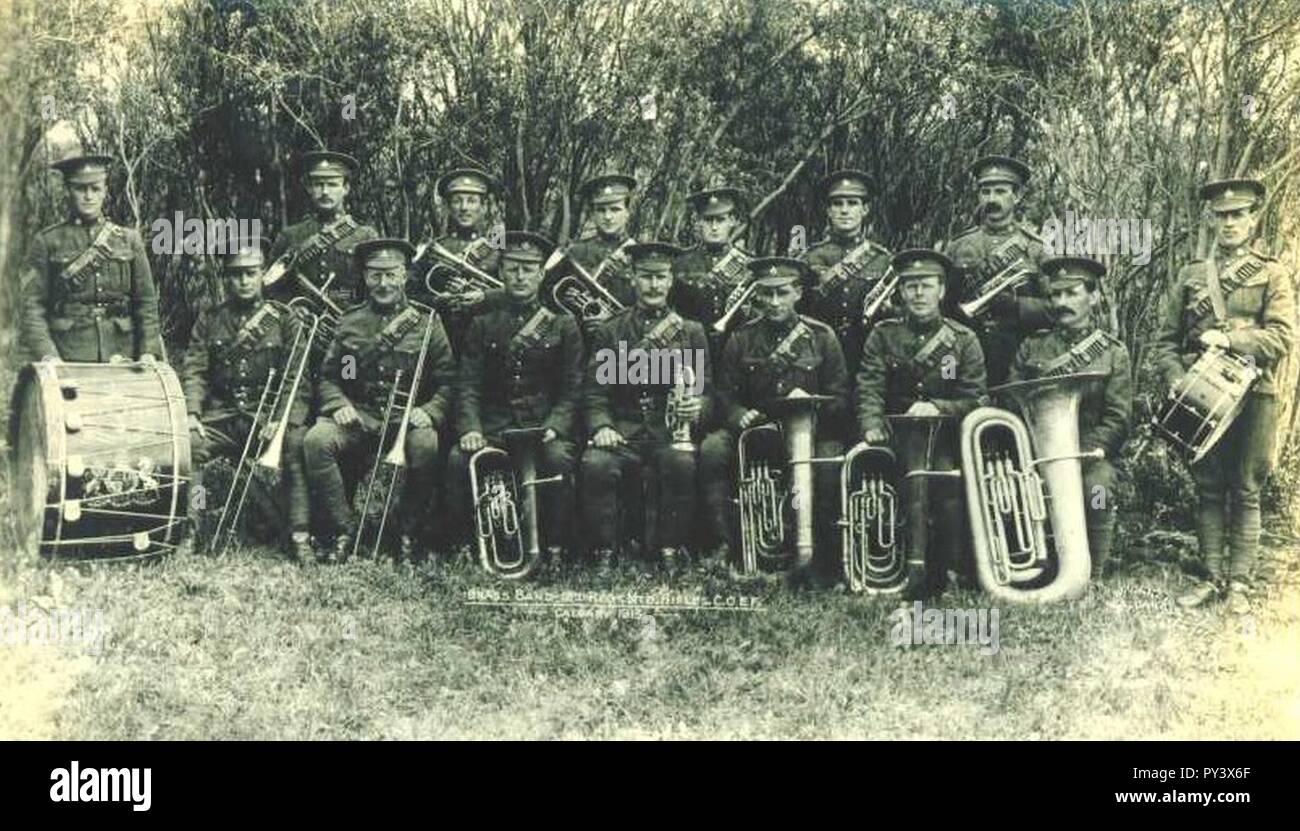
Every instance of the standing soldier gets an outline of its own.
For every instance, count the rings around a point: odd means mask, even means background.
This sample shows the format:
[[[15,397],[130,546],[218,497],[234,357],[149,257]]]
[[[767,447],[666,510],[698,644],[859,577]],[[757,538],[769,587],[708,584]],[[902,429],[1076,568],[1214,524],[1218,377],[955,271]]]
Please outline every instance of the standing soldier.
[[[563,476],[563,481],[539,488],[541,527],[551,557],[556,559],[567,542],[574,510],[574,444],[576,408],[582,381],[582,338],[571,316],[555,314],[537,302],[542,263],[555,247],[551,241],[535,233],[513,231],[506,234],[501,274],[505,284],[506,302],[473,318],[468,330],[459,367],[454,432],[461,437],[450,453],[448,489],[457,519],[473,516],[468,485],[469,457],[486,446],[502,447],[504,430],[541,427],[545,429],[537,459],[538,474],[543,477]]]
[[[387,404],[395,384],[402,393],[408,392],[427,328],[430,332],[420,385],[413,397],[405,449],[407,468],[405,490],[399,510],[403,527],[402,556],[413,555],[417,534],[426,538],[430,529],[422,522],[433,516],[438,454],[438,434],[447,414],[450,386],[454,378],[454,363],[444,329],[433,310],[411,304],[405,295],[408,265],[415,249],[404,240],[379,238],[358,243],[355,253],[367,287],[368,302],[353,307],[343,316],[325,356],[319,379],[320,416],[307,433],[305,444],[307,472],[312,498],[318,500],[334,535],[333,558],[344,559],[350,554],[356,529],[344,482],[344,470],[369,472],[376,454],[389,449],[377,447]],[[395,436],[402,409],[389,413],[389,438]]]
[[[303,185],[313,204],[313,214],[299,222],[286,227],[274,242],[271,253],[274,262],[267,272],[266,281],[270,296],[284,301],[301,296],[309,298],[319,310],[341,311],[364,298],[364,285],[359,275],[353,273],[353,250],[359,242],[377,237],[377,231],[369,225],[362,224],[347,213],[345,206],[351,180],[358,168],[358,162],[349,155],[328,151],[314,151],[303,154],[301,161]],[[320,301],[321,296],[328,299],[329,305]]]
[[[269,417],[260,424],[253,421],[269,376],[274,372],[273,387],[281,383],[287,396],[293,382],[283,374],[297,371],[288,365],[291,349],[302,322],[286,307],[263,299],[262,280],[265,262],[262,239],[240,240],[224,258],[223,270],[226,278],[226,298],[221,304],[199,314],[184,361],[181,381],[187,405],[194,472],[192,486],[201,486],[204,465],[216,456],[238,461],[250,431],[259,430],[268,441],[276,426]],[[308,396],[300,387],[296,400],[290,403],[281,463],[281,485],[288,517],[288,552],[301,563],[310,559],[309,512],[302,452]],[[253,508],[263,508],[260,527],[282,528],[284,512],[255,499]]]
[[[447,233],[432,241],[451,255],[463,258],[470,265],[490,275],[497,275],[501,241],[484,236],[484,227],[489,215],[489,198],[501,191],[500,183],[485,171],[475,168],[461,168],[450,171],[439,178],[435,188],[446,205],[448,213]],[[421,247],[413,264],[412,276],[415,282],[412,291],[416,298],[425,299],[439,308],[454,349],[459,353],[462,338],[476,307],[483,302],[486,293],[480,288],[472,288],[464,271],[437,254],[431,245]]]
[[[928,441],[931,457],[921,461],[934,471],[959,469],[959,420],[982,404],[985,393],[985,367],[977,336],[972,330],[940,314],[941,304],[953,264],[937,251],[914,249],[897,253],[891,262],[898,277],[904,316],[879,322],[867,337],[856,385],[858,424],[866,444],[878,446],[904,438],[892,432],[886,416],[899,415],[927,418],[948,417],[936,426]],[[927,554],[927,594],[938,594],[944,589],[947,566],[966,576],[974,574],[968,551],[967,521],[959,483],[935,479],[930,485],[931,546]],[[930,430],[930,424],[907,426],[909,430]]]
[[[637,301],[630,274],[628,248],[636,242],[628,233],[628,226],[631,216],[629,205],[631,193],[637,188],[637,182],[633,177],[619,174],[611,174],[592,178],[581,186],[580,193],[595,228],[593,232],[574,242],[568,249],[568,254],[604,288],[627,308]]]
[[[818,410],[815,456],[824,459],[842,455],[844,434],[824,425],[843,425],[848,407],[848,378],[845,358],[833,330],[821,321],[794,312],[806,286],[811,283],[811,271],[802,261],[781,257],[755,259],[748,265],[756,283],[755,302],[763,317],[736,330],[727,340],[716,374],[716,397],[725,426],[709,435],[702,444],[700,464],[706,510],[716,539],[724,541],[718,553],[725,563],[737,549],[734,470],[738,435],[745,429],[770,420],[764,409],[772,400],[798,389],[835,398]],[[838,568],[838,538],[834,506],[838,501],[838,473],[835,465],[823,464],[815,468],[817,568],[827,578]]]
[[[1116,476],[1114,464],[1129,433],[1132,408],[1132,383],[1129,356],[1123,344],[1098,326],[1100,283],[1105,274],[1105,266],[1091,258],[1063,257],[1046,260],[1040,265],[1047,278],[1054,327],[1031,335],[1022,342],[1010,371],[1010,381],[1033,379],[1049,373],[1104,371],[1107,377],[1084,384],[1079,409],[1079,442],[1082,453],[1101,449],[1104,458],[1084,460],[1082,467],[1088,540],[1094,580],[1103,577],[1110,553],[1116,507],[1114,503]]]
[[[990,293],[989,281],[1010,266],[1022,267],[1032,272],[1030,280],[1021,286],[1007,288],[995,294],[983,312],[975,315],[974,327],[979,333],[987,364],[989,383],[997,386],[1005,381],[1021,338],[1028,333],[1051,326],[1050,305],[1039,265],[1045,256],[1042,241],[1030,226],[1016,219],[1031,172],[1026,165],[1015,159],[1002,156],[988,156],[977,161],[971,168],[979,193],[978,225],[963,232],[941,248],[957,266],[948,292],[953,304],[975,300]]]
[[[1191,470],[1200,497],[1196,517],[1200,556],[1213,582],[1200,582],[1177,599],[1182,606],[1193,607],[1225,594],[1233,613],[1249,612],[1248,594],[1261,531],[1260,494],[1269,473],[1276,431],[1279,387],[1278,368],[1295,341],[1295,307],[1291,277],[1276,260],[1249,247],[1256,230],[1265,192],[1263,184],[1254,180],[1222,180],[1206,184],[1199,192],[1211,211],[1217,245],[1209,258],[1184,265],[1169,291],[1153,348],[1154,362],[1168,386],[1176,385],[1204,350],[1214,347],[1250,358],[1262,373],[1248,394],[1243,408],[1219,442]],[[1229,557],[1224,558],[1225,534]]]
[[[38,232],[26,259],[21,280],[24,308],[22,341],[29,360],[49,358],[73,362],[107,362],[111,360],[137,360],[148,363],[164,355],[160,332],[156,289],[141,236],[135,230],[114,224],[102,215],[111,156],[85,155],[66,159],[51,165],[63,174],[69,219]]]
[[[697,230],[700,242],[685,252],[674,264],[675,277],[672,307],[684,316],[709,326],[710,347],[714,354],[721,354],[722,333],[715,332],[711,325],[725,314],[730,298],[737,297],[747,283],[748,272],[747,263],[753,258],[731,241],[741,220],[738,214],[744,198],[739,189],[723,186],[692,194],[687,199],[696,216]],[[734,316],[727,329],[734,330],[744,321],[743,315]]]
[[[647,497],[644,545],[649,550],[657,550],[670,572],[677,564],[678,547],[686,543],[693,528],[696,500],[696,451],[676,447],[673,432],[666,424],[666,407],[675,379],[634,374],[632,362],[650,356],[642,363],[663,366],[670,349],[677,352],[676,366],[689,365],[696,373],[694,392],[683,397],[676,414],[687,425],[706,421],[711,388],[706,336],[700,323],[686,320],[668,307],[667,300],[673,281],[672,264],[680,249],[667,243],[636,244],[629,248],[636,302],[596,329],[585,381],[585,410],[591,438],[582,460],[582,493],[589,539],[599,568],[607,573],[618,541],[620,509],[637,483],[643,484]],[[625,360],[627,367],[615,366]]]
[[[799,312],[824,322],[836,332],[846,357],[851,379],[855,375],[868,327],[863,318],[864,300],[872,289],[881,288],[879,281],[889,267],[890,251],[866,237],[867,199],[871,181],[866,173],[856,170],[841,170],[832,173],[821,182],[819,189],[825,194],[828,236],[812,246],[800,257],[813,269],[817,284],[804,293]]]

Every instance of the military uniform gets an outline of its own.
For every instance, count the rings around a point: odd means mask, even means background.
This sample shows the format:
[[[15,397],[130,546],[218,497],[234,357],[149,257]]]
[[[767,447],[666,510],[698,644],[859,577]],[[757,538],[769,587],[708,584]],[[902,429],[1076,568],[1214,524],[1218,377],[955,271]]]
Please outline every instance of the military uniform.
[[[453,278],[462,277],[460,270],[434,255],[431,245],[412,264],[412,283],[409,289],[411,297],[427,304],[438,306],[454,352],[460,354],[465,333],[469,323],[478,312],[496,305],[502,297],[499,290],[486,290],[483,304],[476,308],[453,309],[438,303],[438,298],[429,291],[430,285],[436,292],[447,293]],[[500,261],[500,242],[494,248],[491,241],[481,233],[479,227],[461,227],[449,220],[450,231],[433,241],[455,256],[465,257],[470,264],[492,276],[496,276]],[[439,178],[436,188],[441,198],[449,203],[456,193],[476,194],[486,202],[490,195],[501,190],[500,183],[486,172],[475,168],[463,168],[450,171]]]
[[[564,481],[539,487],[538,496],[543,520],[540,524],[548,545],[566,545],[574,512],[575,424],[583,371],[583,346],[580,331],[570,316],[557,314],[541,306],[535,298],[525,303],[507,302],[474,318],[469,325],[459,368],[455,406],[454,434],[482,433],[489,446],[503,447],[502,435],[505,430],[540,427],[554,431],[556,437],[538,445],[537,464],[540,477],[563,476]],[[467,474],[470,455],[458,446],[451,449],[449,467],[449,492],[453,493],[457,519],[472,516]]]
[[[957,265],[950,278],[945,300],[945,314],[959,315],[957,306],[978,297],[985,282],[1009,264],[1016,262],[1034,271],[1034,277],[1023,286],[1002,292],[977,321],[962,319],[978,332],[985,356],[990,386],[1004,383],[1021,340],[1026,334],[1052,326],[1045,279],[1039,266],[1046,256],[1042,241],[1033,229],[1025,223],[1010,222],[1003,228],[994,228],[986,223],[964,231],[942,246],[941,250]],[[1029,177],[1029,169],[1017,160],[993,156],[978,160],[972,168],[978,184],[1005,182],[1023,188]]]
[[[1071,328],[1058,326],[1029,335],[1021,344],[1010,371],[1009,381],[1034,379],[1049,371],[1106,372],[1106,378],[1083,383],[1079,408],[1079,447],[1084,452],[1100,449],[1106,455],[1101,459],[1084,459],[1082,465],[1087,531],[1094,580],[1102,577],[1110,554],[1116,508],[1116,463],[1130,431],[1132,411],[1132,374],[1128,353],[1122,342],[1105,332],[1090,326]],[[1082,274],[1093,274],[1098,281],[1106,269],[1098,262],[1078,258],[1058,258],[1043,262],[1051,287],[1082,282]],[[1086,349],[1088,357],[1080,355],[1066,366],[1067,356],[1073,349],[1081,352]]]
[[[805,291],[799,307],[799,312],[817,319],[830,326],[839,339],[848,363],[850,378],[855,375],[869,326],[863,319],[864,299],[889,268],[891,252],[879,244],[868,241],[861,227],[854,235],[842,235],[833,229],[827,238],[813,244],[800,257],[812,270],[816,277],[816,285]],[[827,201],[842,196],[866,199],[868,192],[868,177],[859,171],[845,170],[832,173],[823,180],[820,187]],[[851,253],[864,245],[866,250],[854,259],[862,265],[853,276],[831,280],[837,266]],[[888,316],[889,305],[884,305],[877,317]]]
[[[844,431],[848,409],[848,377],[845,358],[832,328],[814,318],[799,315],[780,323],[764,318],[749,323],[736,330],[726,342],[716,373],[717,404],[724,426],[709,435],[702,444],[700,466],[706,509],[715,537],[726,540],[733,552],[739,551],[735,473],[737,446],[743,417],[750,409],[763,413],[773,398],[785,397],[797,388],[807,393],[833,396],[834,400],[818,408],[814,455],[821,458],[840,456],[844,451]],[[825,573],[836,569],[839,534],[836,529],[838,494],[838,468],[832,464],[815,465],[815,539]],[[780,257],[754,260],[754,269],[770,269],[772,264],[793,263]],[[773,281],[791,281],[782,273]]]
[[[185,356],[181,379],[189,415],[203,423],[205,437],[191,428],[190,441],[196,480],[201,481],[203,467],[212,459],[220,456],[236,462],[244,448],[246,436],[266,424],[269,413],[264,412],[261,423],[253,423],[270,372],[276,372],[272,392],[282,379],[281,374],[291,370],[287,364],[300,321],[292,312],[269,301],[242,303],[233,298],[199,314]],[[296,401],[292,403],[282,454],[281,485],[287,507],[289,531],[306,531],[310,522],[302,450],[309,395],[300,387]],[[257,524],[275,528],[283,524],[284,512],[273,510]],[[288,379],[284,387],[286,396],[293,379]],[[268,507],[259,500],[253,500],[255,507]]]
[[[165,354],[161,340],[156,289],[141,236],[136,231],[100,218],[89,224],[75,216],[38,232],[25,259],[21,280],[24,313],[21,333],[24,350],[30,361],[53,356],[72,362],[105,362],[115,355],[134,360],[147,353],[160,358]],[[85,155],[55,164],[68,183],[106,180],[109,157]]]
[[[880,321],[867,337],[856,385],[858,427],[861,434],[880,430],[890,434],[901,463],[926,464],[930,470],[956,470],[960,468],[959,432],[961,419],[985,402],[986,377],[982,351],[976,333],[956,321],[940,316],[925,322],[906,316]],[[927,561],[930,591],[941,589],[945,564],[960,572],[970,574],[968,524],[959,483],[934,478],[928,484],[931,526],[931,545]],[[901,281],[932,274],[945,275],[951,264],[933,251],[915,250],[900,252],[893,261]],[[927,424],[890,424],[886,416],[905,414],[914,403],[928,401],[946,418],[931,437],[926,434]],[[923,456],[908,460],[907,447],[920,447],[929,452],[928,463]]]
[[[360,223],[342,210],[341,206],[334,216],[311,216],[285,228],[275,241],[271,250],[272,259],[279,262],[287,253],[291,270],[320,290],[342,309],[365,299],[364,285],[354,268],[353,253],[358,243],[378,237],[378,233],[373,227]],[[328,151],[314,151],[303,154],[302,162],[304,181],[319,178],[350,178],[358,168],[356,160],[345,154]],[[268,286],[268,295],[286,302],[295,297],[309,294],[290,273]]]
[[[305,436],[307,473],[313,495],[335,534],[351,535],[354,523],[343,480],[345,468],[367,476],[377,451],[376,444],[383,426],[382,416],[395,383],[403,392],[409,389],[429,316],[403,297],[390,308],[381,308],[372,300],[351,308],[342,318],[321,367],[319,386],[320,416]],[[431,427],[408,426],[406,444],[407,474],[400,515],[407,535],[428,534],[427,520],[433,515],[438,454],[437,432],[447,418],[454,363],[444,329],[435,314],[420,385],[413,403],[430,417]],[[388,249],[401,250],[408,259],[413,251],[406,242],[378,239],[361,244],[357,253],[359,261],[371,256],[372,265]],[[361,423],[348,429],[328,417],[348,405],[356,410]],[[391,415],[389,436],[394,436],[403,411],[399,407]]]
[[[1215,581],[1248,585],[1257,555],[1260,532],[1260,494],[1270,470],[1277,421],[1278,367],[1294,344],[1296,310],[1291,277],[1275,259],[1243,246],[1231,253],[1218,248],[1210,259],[1194,261],[1183,267],[1167,293],[1152,350],[1155,365],[1169,386],[1179,381],[1204,349],[1198,338],[1210,329],[1225,332],[1230,351],[1252,358],[1263,373],[1249,393],[1243,410],[1212,450],[1190,469],[1198,489],[1197,532],[1202,560]],[[1201,194],[1216,212],[1259,204],[1263,196],[1263,186],[1250,180],[1228,180],[1205,185]],[[1215,310],[1206,281],[1211,271],[1219,276],[1224,319]],[[1224,555],[1225,531],[1229,553],[1226,563]]]
[[[618,543],[619,505],[626,506],[645,477],[647,548],[673,548],[687,543],[695,517],[697,454],[672,448],[672,437],[665,423],[665,406],[672,387],[672,378],[658,378],[659,383],[605,377],[610,356],[619,355],[621,343],[627,348],[688,349],[683,355],[700,356],[696,389],[702,390],[700,423],[708,422],[712,388],[705,332],[699,323],[685,319],[664,307],[654,310],[634,306],[615,315],[595,330],[584,384],[584,407],[591,436],[608,427],[618,432],[627,443],[605,450],[589,443],[582,458],[582,492],[588,540],[596,550],[611,549]],[[660,244],[647,244],[645,258],[673,247]],[[672,253],[663,255],[663,268],[671,268]],[[653,341],[646,337],[659,326]]]

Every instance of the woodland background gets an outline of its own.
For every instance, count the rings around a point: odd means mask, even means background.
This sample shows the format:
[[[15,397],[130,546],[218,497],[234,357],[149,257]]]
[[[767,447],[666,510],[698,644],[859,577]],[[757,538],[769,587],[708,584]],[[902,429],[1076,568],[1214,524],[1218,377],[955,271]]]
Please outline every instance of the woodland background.
[[[576,188],[588,176],[611,169],[634,173],[644,185],[633,205],[638,235],[692,241],[684,195],[719,176],[750,194],[749,248],[784,253],[796,226],[816,240],[824,224],[814,183],[835,167],[862,167],[879,182],[870,204],[873,235],[892,248],[932,244],[970,226],[975,199],[967,165],[986,152],[1015,154],[1035,168],[1023,218],[1034,226],[1065,213],[1152,220],[1156,248],[1149,266],[1113,259],[1106,287],[1121,335],[1136,358],[1141,414],[1159,400],[1145,357],[1161,294],[1184,261],[1205,251],[1210,238],[1195,189],[1206,180],[1239,174],[1261,177],[1270,188],[1259,243],[1299,274],[1300,179],[1300,0],[1004,2],[838,2],[810,0],[365,0],[117,2],[110,0],[5,0],[0,8],[0,359],[13,367],[20,260],[35,231],[63,218],[62,188],[47,164],[82,147],[110,151],[119,161],[110,181],[109,214],[146,235],[158,217],[260,218],[271,235],[306,209],[293,166],[299,152],[324,146],[352,153],[363,162],[350,198],[352,212],[393,235],[422,239],[445,221],[431,189],[440,171],[470,163],[498,173],[507,191],[494,220],[563,240],[581,233]],[[1132,559],[1190,545],[1191,487],[1184,470],[1142,426],[1128,449],[1120,547]],[[170,348],[179,350],[199,308],[216,294],[210,262],[178,254],[153,258]],[[1300,441],[1295,358],[1290,360],[1279,448],[1282,464],[1267,495],[1273,533],[1292,538],[1300,529],[1291,497],[1300,485]]]

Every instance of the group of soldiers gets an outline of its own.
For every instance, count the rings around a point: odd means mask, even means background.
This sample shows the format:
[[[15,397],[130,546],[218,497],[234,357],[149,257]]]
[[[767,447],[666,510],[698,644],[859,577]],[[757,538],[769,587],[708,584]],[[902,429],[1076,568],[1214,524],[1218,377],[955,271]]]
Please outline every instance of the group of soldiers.
[[[225,299],[198,316],[181,368],[196,461],[236,456],[250,432],[273,429],[252,417],[269,372],[282,370],[300,320],[282,302],[303,297],[333,326],[289,412],[281,480],[289,555],[303,561],[347,558],[359,523],[351,492],[372,465],[396,389],[411,396],[405,447],[408,474],[396,517],[406,555],[450,548],[473,533],[468,460],[485,446],[504,446],[506,430],[538,428],[538,474],[558,481],[540,490],[542,535],[551,558],[591,558],[602,572],[622,556],[679,568],[692,554],[726,564],[737,556],[737,437],[742,430],[772,419],[771,403],[797,390],[827,398],[817,413],[816,456],[833,459],[858,440],[884,447],[896,440],[895,417],[947,417],[929,439],[929,466],[957,468],[959,418],[989,401],[989,387],[1050,372],[1081,340],[1104,332],[1080,406],[1081,451],[1103,451],[1084,463],[1087,529],[1095,577],[1104,573],[1113,536],[1115,467],[1133,419],[1130,357],[1099,315],[1105,266],[1092,258],[1047,256],[1041,239],[1017,217],[1031,171],[1017,159],[990,155],[970,168],[979,199],[978,224],[936,248],[892,253],[866,236],[872,180],[859,170],[834,171],[820,183],[828,236],[794,257],[753,257],[733,242],[746,219],[743,193],[722,185],[690,195],[699,243],[685,250],[666,242],[636,240],[627,232],[637,180],[609,174],[585,182],[581,195],[592,231],[562,250],[625,308],[604,319],[583,319],[547,302],[540,292],[556,245],[535,232],[510,231],[493,243],[484,228],[500,185],[482,169],[451,170],[435,188],[448,209],[449,230],[429,246],[385,237],[347,213],[347,195],[359,165],[346,154],[316,150],[301,157],[301,178],[314,212],[273,240],[243,240],[224,255]],[[1204,349],[1217,345],[1252,357],[1264,372],[1243,413],[1216,450],[1193,469],[1200,499],[1197,532],[1207,577],[1178,599],[1191,606],[1225,596],[1234,610],[1245,607],[1260,534],[1259,494],[1268,469],[1276,417],[1276,368],[1295,339],[1290,275],[1251,245],[1265,189],[1258,181],[1229,179],[1201,188],[1217,238],[1212,256],[1185,265],[1170,288],[1153,353],[1166,382],[1174,384]],[[161,359],[156,293],[140,236],[102,217],[109,157],[84,156],[61,161],[71,217],[35,237],[24,274],[24,341],[31,360],[95,361]],[[973,574],[962,491],[956,482],[936,480],[931,487],[930,593],[942,590],[949,569],[964,580]],[[670,378],[647,383],[602,384],[596,373],[596,354],[639,346],[706,356],[689,396]],[[839,578],[838,471],[827,463],[815,471],[816,551],[811,575],[832,584]],[[1031,270],[1032,279],[989,298],[974,317],[958,310],[1012,264]],[[456,261],[499,278],[499,289],[468,285]],[[1214,278],[1244,261],[1259,263],[1241,283]],[[748,288],[749,300],[726,328],[714,326]],[[680,425],[690,429],[691,449],[681,447]],[[286,276],[266,284],[272,261]],[[405,390],[423,356],[418,388]]]

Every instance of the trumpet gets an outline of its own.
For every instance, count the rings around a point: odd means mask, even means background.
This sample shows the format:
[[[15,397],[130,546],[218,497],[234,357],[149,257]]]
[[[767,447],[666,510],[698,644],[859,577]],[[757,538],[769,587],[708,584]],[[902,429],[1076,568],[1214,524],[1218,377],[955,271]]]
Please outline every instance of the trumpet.
[[[470,249],[466,249],[466,255],[456,255],[434,240],[429,243],[427,249],[441,262],[435,262],[426,273],[423,280],[426,290],[436,299],[453,299],[463,297],[467,292],[478,291],[485,292],[502,289],[505,284],[499,279],[489,274],[473,263],[467,255]],[[434,287],[431,281],[439,269],[450,266],[457,270],[457,283],[444,292]]]
[[[383,415],[380,436],[372,468],[363,491],[362,510],[353,544],[352,553],[354,557],[360,548],[366,527],[370,520],[370,507],[374,498],[382,467],[388,470],[387,482],[383,486],[383,503],[370,557],[377,556],[384,537],[386,522],[391,509],[394,495],[401,488],[407,464],[405,448],[411,413],[416,403],[432,333],[437,317],[433,308],[412,301],[408,301],[427,317],[420,348],[407,387],[402,389],[403,370],[396,371]],[[403,410],[391,447],[385,456],[383,449],[390,432],[391,419],[399,406]]]
[[[983,284],[979,289],[980,293],[974,300],[958,305],[963,314],[972,319],[981,315],[999,295],[1008,290],[1020,287],[1032,278],[1034,272],[1018,265],[1019,259],[1006,266]]]
[[[1007,384],[998,389],[1020,397],[1025,420],[995,407],[980,407],[963,419],[961,441],[963,471],[979,581],[986,592],[1001,601],[1045,603],[1076,598],[1084,594],[1092,571],[1086,532],[1081,459],[1102,457],[1103,451],[1079,452],[1078,413],[1082,382],[1105,376],[1102,372],[1081,372]]]
[[[470,458],[469,472],[480,564],[489,573],[504,579],[523,579],[532,574],[541,561],[541,553],[536,490],[538,485],[564,481],[562,474],[539,479],[536,464],[536,440],[545,431],[541,428],[506,430],[504,438],[513,445],[511,451],[486,446]]]
[[[696,377],[693,367],[680,364],[674,367],[674,387],[667,400],[665,410],[665,423],[672,435],[673,440],[671,446],[674,450],[693,452],[696,448],[691,436],[692,421],[684,418],[680,414],[681,408],[696,395],[692,390],[696,382]]]
[[[257,466],[279,471],[282,464],[283,446],[289,425],[291,411],[312,353],[313,344],[323,319],[313,315],[306,320],[300,320],[282,372],[270,369],[239,459],[212,540],[214,548],[226,536],[223,551],[237,531],[240,516]],[[265,423],[276,425],[269,438],[262,438],[263,413],[267,415]],[[301,310],[297,314],[311,315]]]
[[[899,280],[892,265],[869,291],[864,295],[862,316],[864,325],[869,323],[883,305],[891,299],[898,286]]]
[[[605,320],[625,307],[590,274],[565,249],[556,249],[548,258],[543,268],[543,283],[542,298],[551,300],[549,304],[555,311],[571,313],[583,324],[590,324]],[[550,275],[563,260],[569,263],[571,272],[552,280]]]

